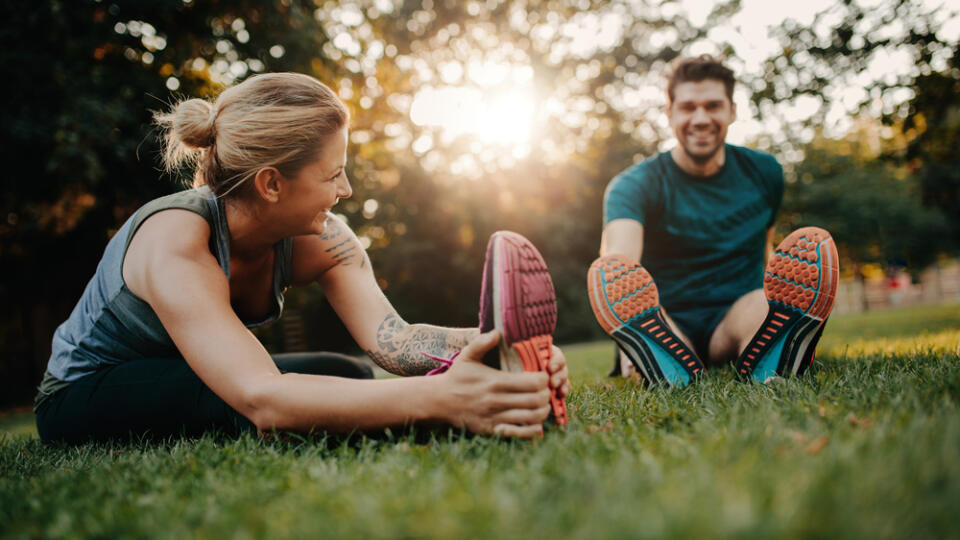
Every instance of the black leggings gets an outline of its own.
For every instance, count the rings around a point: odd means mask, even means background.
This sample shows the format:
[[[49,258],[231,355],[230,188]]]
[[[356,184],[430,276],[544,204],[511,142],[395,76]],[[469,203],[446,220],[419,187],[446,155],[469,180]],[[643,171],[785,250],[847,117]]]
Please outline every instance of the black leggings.
[[[46,443],[63,442],[72,444],[126,437],[157,439],[180,435],[193,436],[216,430],[231,436],[256,430],[251,422],[234,410],[204,384],[182,358],[135,360],[103,368],[74,382],[45,399],[36,410],[37,427],[41,440]],[[372,368],[346,355],[325,353],[293,353],[273,355],[276,365],[283,372],[336,376],[360,379],[373,378]]]

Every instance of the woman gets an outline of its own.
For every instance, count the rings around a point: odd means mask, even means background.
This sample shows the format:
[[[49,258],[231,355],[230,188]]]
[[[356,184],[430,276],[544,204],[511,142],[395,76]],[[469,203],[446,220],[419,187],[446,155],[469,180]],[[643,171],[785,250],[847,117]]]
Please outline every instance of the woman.
[[[187,100],[155,118],[166,134],[165,164],[170,171],[186,163],[194,167],[196,188],[152,201],[136,212],[109,242],[95,275],[69,319],[55,333],[51,358],[36,404],[38,430],[43,441],[79,442],[134,433],[158,436],[221,429],[229,432],[282,430],[346,432],[412,424],[446,424],[480,433],[525,438],[538,436],[549,410],[549,386],[565,394],[568,388],[565,358],[557,347],[552,350],[549,373],[508,373],[485,367],[479,359],[498,342],[499,334],[405,323],[377,287],[367,256],[353,232],[329,211],[352,191],[345,173],[348,111],[328,87],[306,75],[278,73],[255,76],[223,92],[213,105],[198,99]],[[422,375],[442,365],[436,360],[460,353],[450,369],[438,376],[372,381],[369,369],[343,356],[327,354],[309,358],[271,357],[247,328],[275,320],[280,315],[285,287],[318,282],[357,343],[383,368],[400,375]]]

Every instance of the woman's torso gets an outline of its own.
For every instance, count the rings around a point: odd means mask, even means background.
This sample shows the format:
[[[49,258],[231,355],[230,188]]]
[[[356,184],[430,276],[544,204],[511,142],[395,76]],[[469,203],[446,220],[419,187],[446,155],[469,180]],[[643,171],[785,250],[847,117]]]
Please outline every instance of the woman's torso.
[[[236,275],[231,277],[230,240],[223,200],[215,197],[205,187],[177,193],[151,201],[139,209],[121,228],[109,242],[93,277],[88,284],[69,318],[57,328],[53,339],[51,356],[37,401],[76,380],[104,366],[142,358],[160,358],[181,356],[152,308],[128,289],[121,274],[124,258],[131,241],[142,223],[158,212],[170,209],[185,209],[201,215],[210,225],[210,250],[231,282],[231,301],[238,315],[249,328],[275,321],[282,311],[284,290],[290,283],[292,247],[292,238],[287,238],[275,244],[273,254],[252,265],[238,266]]]

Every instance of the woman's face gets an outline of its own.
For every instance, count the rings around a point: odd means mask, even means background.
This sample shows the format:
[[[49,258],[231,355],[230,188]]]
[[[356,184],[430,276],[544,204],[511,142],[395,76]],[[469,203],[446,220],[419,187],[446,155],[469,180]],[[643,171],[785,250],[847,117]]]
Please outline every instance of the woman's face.
[[[303,167],[297,175],[289,179],[288,206],[284,212],[298,230],[295,235],[318,234],[324,233],[329,213],[341,198],[351,197],[352,191],[345,171],[348,130],[345,126],[342,130],[332,135],[320,151],[318,159]]]

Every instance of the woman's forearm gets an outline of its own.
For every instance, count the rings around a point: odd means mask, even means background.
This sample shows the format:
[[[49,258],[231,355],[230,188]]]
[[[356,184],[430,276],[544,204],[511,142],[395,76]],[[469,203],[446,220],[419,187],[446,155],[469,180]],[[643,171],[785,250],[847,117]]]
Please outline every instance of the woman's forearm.
[[[428,425],[444,424],[476,433],[528,438],[542,435],[542,424],[550,410],[548,379],[546,373],[508,373],[485,366],[481,361],[484,355],[498,345],[498,332],[489,332],[474,339],[461,351],[462,358],[438,377],[418,377],[377,380],[362,380],[299,374],[265,374],[245,384],[239,410],[262,431],[279,430],[341,432],[373,430],[413,424]]]
[[[259,384],[250,399],[247,415],[260,431],[281,430],[304,431],[315,429],[336,433],[344,433],[356,430],[373,430],[419,423],[449,423],[440,387],[432,378],[364,380],[290,373],[270,377]]]
[[[408,324],[394,313],[390,313],[381,321],[376,334],[376,345],[372,348],[365,350],[366,354],[379,365],[391,373],[407,376],[422,375],[439,366],[439,362],[433,360],[426,355],[448,358],[461,349],[473,338],[480,334],[477,328],[457,329],[421,324]]]

